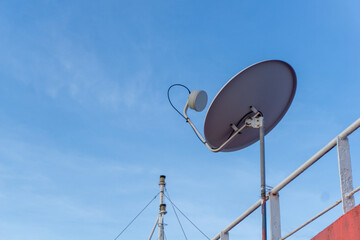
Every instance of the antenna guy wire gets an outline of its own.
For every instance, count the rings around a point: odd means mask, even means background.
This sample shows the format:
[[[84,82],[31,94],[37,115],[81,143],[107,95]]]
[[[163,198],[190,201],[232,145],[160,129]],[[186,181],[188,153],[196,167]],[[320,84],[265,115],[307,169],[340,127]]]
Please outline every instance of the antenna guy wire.
[[[136,215],[124,229],[113,239],[116,240],[117,240],[126,229],[130,226],[143,211],[153,202],[160,193],[161,192],[157,193],[147,205]]]

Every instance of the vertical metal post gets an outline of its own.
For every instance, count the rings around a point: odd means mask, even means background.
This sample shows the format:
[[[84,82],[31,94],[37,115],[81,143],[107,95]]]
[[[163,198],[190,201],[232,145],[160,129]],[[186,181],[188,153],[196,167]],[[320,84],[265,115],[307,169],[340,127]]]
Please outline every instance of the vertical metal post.
[[[223,232],[223,230],[220,234],[220,240],[229,240],[229,233],[227,232]]]
[[[337,137],[338,162],[339,166],[340,181],[342,198],[343,208],[343,212],[345,213],[349,211],[353,208],[355,207],[355,203],[354,196],[349,197],[346,197],[347,194],[353,191],[352,174],[351,162],[350,153],[349,143],[347,137],[343,138]]]
[[[260,135],[260,160],[261,180],[261,195],[262,203],[261,207],[262,219],[262,240],[266,240],[267,239],[267,235],[266,216],[266,203],[265,178],[265,156],[264,137],[264,122],[263,117],[259,117],[260,125],[260,129],[259,127]]]
[[[164,193],[164,188],[166,184],[165,181],[166,176],[162,175],[160,177],[159,187],[160,185],[160,200],[159,217],[159,224],[158,222],[159,230],[159,240],[164,240],[164,216],[166,213],[166,204],[163,203]]]
[[[269,200],[270,204],[269,203],[270,211],[270,224],[271,240],[277,240],[281,239],[281,232],[280,213],[279,199],[279,195],[278,193],[274,194],[270,192],[269,196]]]

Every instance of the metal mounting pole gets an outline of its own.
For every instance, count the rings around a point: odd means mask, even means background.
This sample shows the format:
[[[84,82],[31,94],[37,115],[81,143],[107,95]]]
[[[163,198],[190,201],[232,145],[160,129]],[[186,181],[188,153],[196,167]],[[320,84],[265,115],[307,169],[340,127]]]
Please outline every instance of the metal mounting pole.
[[[160,177],[159,187],[160,185],[160,200],[159,217],[159,224],[158,222],[159,230],[159,240],[164,240],[164,216],[167,212],[166,211],[166,204],[163,203],[164,195],[164,188],[166,184],[165,181],[166,176],[162,175]]]
[[[262,240],[266,240],[267,239],[266,208],[266,194],[265,185],[266,187],[265,178],[265,156],[264,137],[265,133],[264,132],[264,118],[260,112],[256,110],[256,108],[252,106],[249,108],[256,114],[254,117],[250,117],[245,120],[245,124],[249,127],[255,128],[259,128],[260,148],[260,164],[261,186],[261,202],[262,224]],[[262,116],[258,117],[259,112]]]
[[[260,122],[260,126],[259,130],[260,134],[260,158],[261,178],[261,196],[262,202],[261,206],[262,220],[262,240],[266,240],[267,239],[267,235],[266,216],[266,204],[265,175],[265,157],[264,138],[264,124],[263,117],[259,117]]]

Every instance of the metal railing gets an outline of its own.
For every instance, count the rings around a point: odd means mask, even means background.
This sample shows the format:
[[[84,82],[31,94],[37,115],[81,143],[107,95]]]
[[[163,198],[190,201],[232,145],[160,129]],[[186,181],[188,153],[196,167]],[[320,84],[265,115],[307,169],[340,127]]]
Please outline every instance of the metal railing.
[[[313,221],[339,204],[342,203],[344,214],[355,207],[355,201],[353,196],[356,192],[360,191],[360,187],[353,190],[351,164],[348,136],[360,127],[360,118],[347,128],[309,159],[296,170],[276,186],[267,193],[266,200],[269,200],[270,216],[270,232],[271,240],[282,240],[287,238],[304,227],[305,226]],[[335,147],[337,146],[338,155],[339,171],[341,192],[342,198],[326,209],[321,212],[299,227],[282,237],[281,234],[280,208],[279,201],[279,191],[283,189],[287,185],[321,158],[323,156]],[[262,201],[261,198],[236,219],[219,233],[211,239],[214,240],[228,240],[229,236],[228,232],[252,213],[261,206]]]

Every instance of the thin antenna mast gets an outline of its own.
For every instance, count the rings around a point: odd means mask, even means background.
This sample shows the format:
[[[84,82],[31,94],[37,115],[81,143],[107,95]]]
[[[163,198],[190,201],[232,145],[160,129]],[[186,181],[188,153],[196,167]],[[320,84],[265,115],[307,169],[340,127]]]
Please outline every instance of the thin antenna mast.
[[[160,178],[159,187],[160,185],[160,199],[159,216],[158,226],[159,228],[159,240],[164,240],[164,216],[167,212],[166,211],[166,204],[163,203],[164,195],[164,189],[166,184],[165,181],[166,176],[165,175],[161,175]]]

